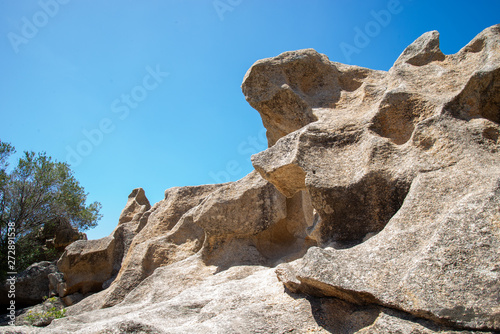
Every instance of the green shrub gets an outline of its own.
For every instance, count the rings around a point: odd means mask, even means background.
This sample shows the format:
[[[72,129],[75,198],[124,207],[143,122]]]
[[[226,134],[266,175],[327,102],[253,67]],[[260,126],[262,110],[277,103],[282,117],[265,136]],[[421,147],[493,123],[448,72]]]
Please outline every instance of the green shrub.
[[[30,325],[35,326],[46,326],[50,324],[52,320],[62,318],[66,315],[66,308],[59,308],[52,303],[57,303],[57,298],[55,297],[50,298],[44,297],[44,301],[43,310],[37,312],[32,310],[27,312],[25,319]]]

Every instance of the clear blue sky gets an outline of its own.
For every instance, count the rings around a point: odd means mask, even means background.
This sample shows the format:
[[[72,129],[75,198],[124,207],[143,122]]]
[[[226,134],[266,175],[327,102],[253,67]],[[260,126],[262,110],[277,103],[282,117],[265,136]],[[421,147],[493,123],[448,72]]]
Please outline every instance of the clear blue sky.
[[[246,103],[240,87],[245,72],[258,59],[275,56],[287,50],[313,48],[335,61],[387,71],[403,49],[426,31],[437,30],[441,33],[441,45],[444,53],[455,53],[483,29],[500,22],[500,0],[457,1],[395,0],[368,1],[352,0],[154,0],[144,1],[106,0],[0,0],[0,140],[12,143],[19,150],[45,151],[57,160],[70,162],[77,178],[89,194],[89,201],[101,201],[103,217],[98,227],[86,232],[91,239],[106,236],[114,229],[131,189],[142,186],[152,204],[162,199],[164,190],[174,186],[195,185],[237,180],[251,171],[250,155],[266,147],[261,135],[263,127],[258,113]],[[358,36],[360,30],[369,33],[364,39]]]

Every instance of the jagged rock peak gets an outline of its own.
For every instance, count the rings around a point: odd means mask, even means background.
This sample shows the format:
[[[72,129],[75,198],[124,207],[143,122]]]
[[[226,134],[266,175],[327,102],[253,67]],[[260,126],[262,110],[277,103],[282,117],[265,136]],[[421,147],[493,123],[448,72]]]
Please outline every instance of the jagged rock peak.
[[[355,123],[359,124],[364,114],[381,102],[387,108],[381,108],[375,119],[365,121],[374,123],[374,131],[386,132],[397,142],[406,142],[412,132],[414,125],[422,117],[426,118],[440,111],[434,110],[460,93],[469,80],[479,75],[494,75],[500,59],[498,52],[500,45],[499,31],[500,25],[496,25],[484,30],[456,54],[445,56],[439,48],[439,33],[435,31],[425,33],[404,50],[391,69],[387,72],[346,65],[330,61],[327,56],[320,54],[312,49],[308,49],[286,52],[275,57],[259,60],[247,71],[242,84],[242,90],[248,102],[260,113],[267,132],[269,147],[273,146],[280,138],[318,120],[325,120],[334,116],[348,127]],[[396,108],[401,102],[403,110],[415,110],[413,114],[401,113],[389,122],[386,116],[388,108]],[[388,123],[387,127],[379,123]]]
[[[139,221],[142,215],[151,208],[149,201],[146,196],[143,188],[137,188],[132,190],[132,191],[128,197],[127,203],[120,216],[119,220],[119,224],[127,223],[131,221]]]
[[[428,64],[434,61],[443,61],[445,58],[445,56],[440,49],[439,32],[435,31],[431,31],[424,34],[407,47],[396,61],[394,66],[397,66],[403,63],[407,63],[414,66],[423,66]]]

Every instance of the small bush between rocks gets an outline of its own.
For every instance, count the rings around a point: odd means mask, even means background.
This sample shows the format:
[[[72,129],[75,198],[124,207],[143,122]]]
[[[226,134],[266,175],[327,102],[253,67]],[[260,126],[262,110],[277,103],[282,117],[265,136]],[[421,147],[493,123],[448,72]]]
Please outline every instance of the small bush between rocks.
[[[30,325],[40,327],[47,326],[55,319],[63,318],[66,313],[66,309],[62,308],[56,297],[50,298],[44,298],[44,302],[41,306],[41,309],[33,309],[29,311],[25,314],[24,319]]]

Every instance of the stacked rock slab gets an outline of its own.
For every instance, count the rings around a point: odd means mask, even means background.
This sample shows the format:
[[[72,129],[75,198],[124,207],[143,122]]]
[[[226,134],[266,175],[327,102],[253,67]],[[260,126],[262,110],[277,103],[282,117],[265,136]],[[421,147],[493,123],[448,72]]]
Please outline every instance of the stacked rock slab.
[[[164,199],[150,208],[142,191],[135,189],[122,215],[117,230],[129,225],[134,236],[123,258],[112,255],[117,243],[116,233],[92,244],[80,242],[71,245],[59,264],[67,281],[67,291],[84,292],[113,277],[114,259],[120,258],[118,275],[107,288],[69,307],[66,318],[56,320],[40,333],[427,333],[500,332],[500,81],[500,25],[484,31],[455,55],[444,55],[439,48],[439,33],[428,32],[407,47],[388,72],[338,64],[311,49],[286,52],[274,58],[259,60],[246,74],[242,88],[249,103],[260,112],[268,133],[269,149],[251,157],[255,170],[239,181],[224,184],[167,189]],[[99,249],[103,256],[90,257],[90,248]],[[24,327],[11,329],[28,334],[32,330]],[[86,269],[93,270],[91,278],[84,275]]]

